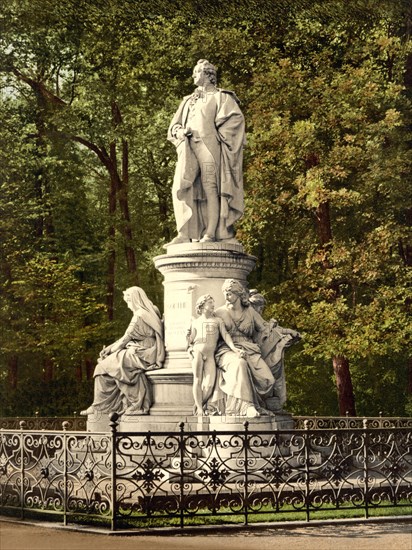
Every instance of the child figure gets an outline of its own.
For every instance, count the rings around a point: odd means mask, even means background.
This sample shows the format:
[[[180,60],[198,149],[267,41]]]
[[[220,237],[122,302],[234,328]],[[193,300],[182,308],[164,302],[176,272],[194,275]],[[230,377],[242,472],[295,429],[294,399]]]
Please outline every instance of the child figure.
[[[207,294],[201,296],[196,303],[196,313],[200,316],[196,319],[192,319],[191,326],[187,333],[188,351],[192,358],[193,378],[194,414],[200,415],[207,414],[207,410],[204,408],[213,392],[216,380],[216,372],[215,353],[220,335],[230,349],[242,356],[243,352],[236,348],[231,337],[227,331],[225,326],[223,320],[214,315],[214,300],[211,295]]]

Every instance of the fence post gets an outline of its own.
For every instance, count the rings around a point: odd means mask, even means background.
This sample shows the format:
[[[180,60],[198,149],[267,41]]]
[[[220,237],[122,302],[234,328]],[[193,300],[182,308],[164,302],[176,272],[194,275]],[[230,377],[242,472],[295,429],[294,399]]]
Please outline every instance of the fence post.
[[[117,486],[116,477],[116,445],[117,425],[118,425],[117,421],[119,417],[118,413],[114,412],[109,415],[111,434],[111,500],[111,530],[115,532],[117,525],[117,497],[116,484]]]
[[[184,421],[179,424],[180,431],[179,436],[180,473],[180,481],[179,485],[180,489],[180,501],[179,505],[180,521],[180,528],[183,529],[184,527],[184,508],[183,504],[184,498]]]
[[[309,501],[310,497],[310,463],[309,440],[309,421],[305,419],[304,423],[304,427],[305,455],[305,503],[306,521],[309,522],[310,520],[310,505]]]
[[[20,500],[20,507],[21,519],[24,519],[24,434],[23,430],[25,429],[26,425],[26,421],[23,420],[19,422],[21,432],[20,435],[20,458],[21,464],[20,469],[21,477]]]
[[[368,426],[368,421],[365,417],[363,420],[363,425],[364,433],[363,431],[364,451],[363,455],[364,457],[364,469],[365,491],[364,495],[365,511],[365,518],[367,519],[369,516],[369,483],[368,456],[369,439]]]
[[[244,489],[244,524],[248,526],[248,487],[249,483],[248,476],[248,459],[249,437],[248,432],[249,422],[245,420],[244,425],[244,457],[245,471],[244,482],[245,486]]]
[[[67,436],[66,432],[70,422],[65,421],[62,423],[63,435],[63,470],[64,484],[63,491],[64,489],[63,497],[64,501],[63,510],[64,515],[63,520],[64,525],[67,526],[67,503],[68,493],[67,489],[68,481],[68,474],[67,461],[68,463],[67,454]]]

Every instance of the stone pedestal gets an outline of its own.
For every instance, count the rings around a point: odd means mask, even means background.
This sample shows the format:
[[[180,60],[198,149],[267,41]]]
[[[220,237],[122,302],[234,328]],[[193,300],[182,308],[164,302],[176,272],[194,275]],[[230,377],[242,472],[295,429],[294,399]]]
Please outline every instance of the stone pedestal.
[[[237,279],[247,286],[247,278],[255,264],[256,258],[245,253],[241,244],[219,242],[205,243],[195,242],[168,246],[166,254],[154,258],[154,264],[164,277],[164,312],[166,359],[163,369],[147,373],[152,385],[154,404],[150,412],[153,415],[169,413],[187,415],[193,413],[192,376],[191,363],[186,350],[187,346],[186,335],[192,317],[196,317],[195,306],[197,299],[203,294],[212,294],[217,308],[225,303],[222,286],[225,279]]]
[[[196,316],[195,305],[198,298],[202,295],[208,293],[212,295],[217,308],[225,303],[222,291],[222,285],[225,279],[237,279],[247,286],[247,278],[254,267],[256,258],[244,253],[242,245],[225,243],[203,243],[197,242],[175,245],[168,245],[167,254],[155,257],[154,261],[155,267],[164,275],[164,297],[165,343],[167,354],[165,368],[178,368],[182,366],[181,351],[186,352],[186,334],[192,316]]]
[[[213,460],[225,463],[225,467],[229,467],[236,471],[241,467],[244,454],[245,421],[248,421],[248,434],[251,445],[247,447],[250,458],[253,462],[253,471],[267,467],[267,458],[277,456],[287,457],[293,449],[289,443],[284,450],[275,446],[273,438],[275,430],[291,430],[295,426],[290,414],[286,413],[273,416],[264,416],[256,418],[248,418],[236,416],[197,416],[165,413],[146,416],[123,415],[118,423],[117,432],[125,436],[126,445],[120,444],[119,449],[122,455],[121,461],[123,476],[128,469],[133,470],[139,461],[145,462],[149,461],[161,469],[166,478],[174,468],[180,469],[181,463],[179,443],[179,434],[183,433],[185,444],[184,460],[186,469],[193,470],[205,467],[205,460],[213,467]],[[108,414],[100,416],[96,415],[89,415],[88,428],[89,432],[110,432]],[[210,446],[210,437],[207,432],[218,432],[217,440]],[[282,435],[277,440],[279,445],[282,440],[289,438],[288,434]],[[150,448],[144,441],[150,431]],[[181,428],[182,421],[184,424],[182,433]],[[165,437],[165,432],[171,435]]]
[[[140,416],[131,414],[122,416],[119,420],[117,431],[122,432],[145,433],[149,431],[154,434],[158,432],[178,432],[183,421],[185,432],[198,432],[207,431],[243,433],[245,429],[244,422],[248,421],[248,430],[260,432],[279,430],[290,430],[294,428],[294,422],[290,413],[276,414],[272,416],[263,416],[256,418],[249,418],[237,416],[195,416],[191,414],[187,414],[183,411],[172,413],[166,410],[162,412]],[[88,422],[88,431],[109,432],[109,415],[105,414],[101,415],[89,415]]]

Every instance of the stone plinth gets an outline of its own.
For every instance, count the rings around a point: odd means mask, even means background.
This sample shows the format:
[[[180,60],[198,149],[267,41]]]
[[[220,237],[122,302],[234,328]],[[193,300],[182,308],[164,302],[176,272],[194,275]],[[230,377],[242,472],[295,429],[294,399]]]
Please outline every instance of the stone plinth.
[[[192,316],[196,316],[195,305],[198,298],[204,294],[211,294],[215,300],[216,307],[223,305],[225,301],[222,292],[222,285],[225,279],[237,279],[247,286],[247,278],[255,264],[256,258],[244,253],[242,245],[229,243],[201,243],[197,242],[167,246],[167,254],[153,258],[155,266],[164,276],[164,297],[165,343],[167,354],[165,368],[178,368],[182,366],[182,358],[181,353],[186,351],[186,334]],[[174,352],[180,352],[177,356]]]
[[[199,443],[193,446],[188,445],[184,454],[185,468],[195,469],[201,466],[202,457],[211,460],[215,458],[220,462],[224,460],[226,466],[238,470],[244,455],[245,420],[248,422],[249,443],[248,450],[249,456],[253,461],[253,469],[256,475],[256,470],[267,467],[267,458],[281,454],[283,458],[290,455],[290,451],[294,449],[289,445],[285,448],[276,448],[273,439],[276,430],[282,429],[287,430],[293,429],[294,423],[290,414],[249,418],[234,416],[196,416],[170,413],[145,416],[124,415],[118,420],[117,433],[122,434],[134,441],[135,445],[120,446],[122,454],[122,471],[126,473],[129,467],[132,471],[136,466],[136,460],[153,459],[167,469],[163,474],[168,475],[171,468],[180,469],[179,436],[182,421],[184,423],[183,432],[185,436],[196,433],[193,440]],[[99,416],[90,414],[88,422],[88,432],[110,432],[108,414]],[[202,432],[219,432],[215,447],[208,446],[209,436]],[[151,448],[144,444],[143,437],[150,432]],[[280,435],[277,441],[280,446],[282,440],[289,439],[289,435]],[[165,432],[173,433],[173,437],[164,436]],[[240,437],[232,435],[237,433]]]
[[[184,422],[184,432],[198,432],[207,431],[243,433],[245,429],[244,422],[248,421],[248,430],[257,432],[281,430],[290,430],[294,428],[294,422],[290,413],[276,414],[272,416],[263,416],[256,418],[249,418],[238,416],[196,416],[182,412],[160,411],[154,414],[151,409],[150,415],[137,416],[132,414],[121,416],[118,422],[117,432],[137,432],[144,433],[149,431],[153,433],[160,432],[180,432],[180,423]],[[97,415],[93,414],[88,416],[88,431],[105,432],[110,431],[108,414]]]
[[[166,359],[163,370],[148,372],[148,377],[152,384],[154,403],[150,411],[151,415],[163,414],[167,413],[187,415],[193,413],[192,378],[191,363],[186,350],[187,346],[186,336],[192,317],[196,317],[195,306],[197,299],[203,294],[211,294],[215,301],[215,306],[219,307],[225,303],[222,286],[225,279],[237,279],[247,286],[247,278],[255,264],[256,258],[245,253],[241,244],[220,242],[210,243],[195,242],[168,246],[166,254],[154,258],[154,264],[164,277],[164,312]]]

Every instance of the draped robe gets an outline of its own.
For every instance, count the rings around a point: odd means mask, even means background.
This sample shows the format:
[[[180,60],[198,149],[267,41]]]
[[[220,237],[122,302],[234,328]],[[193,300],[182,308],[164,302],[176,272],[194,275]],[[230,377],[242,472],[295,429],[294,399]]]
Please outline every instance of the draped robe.
[[[175,136],[177,130],[186,129],[189,123],[190,105],[197,92],[184,98],[172,120],[168,133],[168,139],[176,146],[178,158],[175,173],[172,192],[177,229],[190,239],[200,239],[203,235],[207,224],[206,199],[201,182],[198,163],[191,146],[191,139],[201,139],[215,158],[215,163],[218,170],[218,192],[220,204],[219,213],[219,221],[216,233],[216,240],[232,239],[235,234],[233,224],[242,216],[244,208],[242,163],[243,159],[243,147],[245,143],[245,123],[236,95],[228,90],[217,89],[213,97],[199,98],[201,111],[195,128],[189,127],[193,132],[193,137],[180,139]]]

